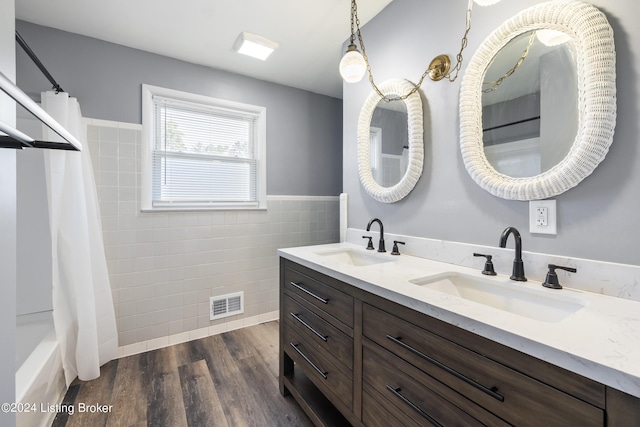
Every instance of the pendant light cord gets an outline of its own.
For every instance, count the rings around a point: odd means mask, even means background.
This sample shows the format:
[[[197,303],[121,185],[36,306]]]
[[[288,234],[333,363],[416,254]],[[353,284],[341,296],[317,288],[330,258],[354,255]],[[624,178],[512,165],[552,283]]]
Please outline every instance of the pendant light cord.
[[[350,43],[354,45],[356,34],[362,51],[362,55],[364,59],[370,83],[375,91],[381,98],[384,102],[401,101],[405,100],[412,95],[419,89],[427,75],[432,72],[432,68],[427,68],[420,78],[417,84],[413,84],[413,88],[406,94],[391,97],[382,93],[375,83],[370,65],[368,59],[360,27],[360,21],[357,12],[357,7],[356,0],[351,0],[351,30]],[[471,19],[473,0],[469,0],[466,15],[466,28],[462,39],[460,52],[456,55],[456,64],[452,69],[446,72],[445,76],[450,82],[454,82],[458,77],[462,65],[463,59],[462,54],[468,43],[468,37],[471,27]],[[452,76],[452,72],[456,73]],[[354,23],[355,25],[355,33],[354,30]]]
[[[482,89],[482,93],[488,93],[497,90],[504,80],[511,76],[522,64],[528,55],[530,48],[535,40],[536,32],[532,31],[529,38],[527,46],[526,46],[516,64],[501,77],[495,81],[491,81],[483,82],[483,86],[487,85],[491,85],[490,87]]]

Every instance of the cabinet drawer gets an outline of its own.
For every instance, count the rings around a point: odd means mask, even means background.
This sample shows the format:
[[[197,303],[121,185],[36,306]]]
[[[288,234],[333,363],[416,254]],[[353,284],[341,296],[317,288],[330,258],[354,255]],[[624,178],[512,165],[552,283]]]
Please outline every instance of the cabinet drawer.
[[[320,350],[310,343],[295,329],[291,327],[290,322],[286,322],[280,328],[284,328],[283,341],[284,350],[291,358],[304,372],[307,376],[329,399],[351,410],[353,398],[353,384],[351,372],[345,371],[344,368],[340,368]]]
[[[373,343],[366,341],[363,351],[363,379],[369,396],[382,405],[389,413],[388,420],[395,418],[404,425],[447,426],[481,426],[485,425],[498,426],[507,424],[492,416],[491,423],[483,424],[424,384],[425,382],[438,383],[403,360]],[[379,412],[366,408],[366,401],[363,405],[363,414]],[[473,404],[462,397],[458,396],[465,405]],[[370,420],[364,419],[365,424],[375,424]]]
[[[285,292],[296,295],[329,314],[348,326],[353,328],[353,298],[349,295],[295,270],[285,268],[284,279],[284,284]]]
[[[349,337],[341,332],[323,319],[305,308],[291,297],[285,294],[283,304],[284,314],[289,325],[299,334],[304,337],[307,341],[323,351],[337,362],[342,364],[350,371],[353,366],[353,340]]]
[[[573,425],[588,426],[602,426],[604,422],[604,414],[602,410],[564,393],[428,331],[369,305],[365,304],[363,311],[363,334],[373,341],[404,359],[432,377],[437,379],[487,410],[510,423],[520,426],[544,425],[549,427]]]
[[[400,427],[416,427],[420,425],[407,416],[406,412],[401,410],[383,398],[370,385],[363,383],[362,412],[362,422],[368,427],[387,427],[391,426]]]

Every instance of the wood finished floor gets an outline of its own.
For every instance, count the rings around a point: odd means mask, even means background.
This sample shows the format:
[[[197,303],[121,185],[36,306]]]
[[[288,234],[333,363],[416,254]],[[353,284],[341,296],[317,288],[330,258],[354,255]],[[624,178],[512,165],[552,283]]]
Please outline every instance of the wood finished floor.
[[[284,398],[278,390],[278,322],[275,321],[115,360],[103,365],[99,379],[86,382],[76,380],[68,390],[62,405],[74,405],[74,414],[59,412],[51,427],[136,426],[170,427],[249,426],[265,427],[278,426],[312,426],[311,422],[291,396]],[[78,413],[79,403],[90,405],[112,405],[111,411],[106,413]]]

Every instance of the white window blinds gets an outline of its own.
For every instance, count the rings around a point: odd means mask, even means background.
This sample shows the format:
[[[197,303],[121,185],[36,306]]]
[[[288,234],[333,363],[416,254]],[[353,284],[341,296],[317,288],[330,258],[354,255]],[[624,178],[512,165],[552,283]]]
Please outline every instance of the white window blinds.
[[[151,151],[151,194],[153,207],[180,205],[190,207],[225,205],[236,205],[257,206],[259,194],[258,151],[258,126],[259,114],[169,98],[153,95],[154,130]]]

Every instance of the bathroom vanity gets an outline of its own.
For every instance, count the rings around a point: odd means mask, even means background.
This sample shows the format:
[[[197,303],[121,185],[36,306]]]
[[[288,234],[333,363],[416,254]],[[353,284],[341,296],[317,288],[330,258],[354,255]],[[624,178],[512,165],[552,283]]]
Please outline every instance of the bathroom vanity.
[[[338,244],[280,250],[280,392],[294,397],[316,425],[388,426],[392,425],[589,426],[628,426],[640,424],[640,381],[636,372],[630,372],[623,366],[587,358],[581,352],[606,353],[620,351],[621,347],[604,348],[597,331],[572,331],[579,323],[589,328],[588,316],[598,317],[595,322],[612,322],[603,306],[620,303],[620,307],[613,307],[622,315],[639,303],[569,290],[569,297],[582,302],[573,312],[546,321],[491,308],[424,286],[432,277],[437,282],[445,272],[483,280],[482,275],[470,269],[409,256],[393,257],[388,254],[377,254],[344,243]],[[632,340],[638,339],[637,331],[617,331]],[[611,342],[617,341],[617,335],[602,338]],[[597,301],[597,296],[605,299],[604,305]]]

